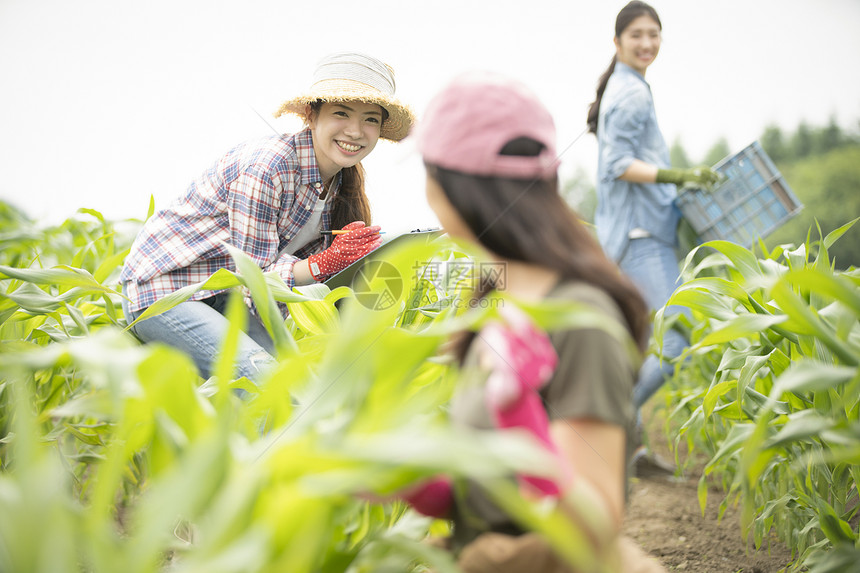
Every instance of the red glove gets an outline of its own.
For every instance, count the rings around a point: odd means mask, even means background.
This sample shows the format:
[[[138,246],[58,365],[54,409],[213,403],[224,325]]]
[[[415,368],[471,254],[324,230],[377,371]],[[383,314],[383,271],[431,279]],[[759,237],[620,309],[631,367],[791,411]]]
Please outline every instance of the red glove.
[[[488,346],[487,353],[494,365],[486,386],[486,403],[499,428],[519,427],[529,431],[554,454],[566,479],[571,474],[566,459],[561,455],[549,434],[549,420],[538,391],[551,379],[558,360],[556,353],[545,333],[538,330],[524,314],[505,307],[502,312],[507,323],[490,323],[481,330],[480,337]],[[521,476],[521,480],[543,495],[555,496],[561,492],[559,486],[550,479],[532,476]]]
[[[336,235],[331,245],[325,250],[320,253],[308,257],[309,269],[315,281],[319,281],[338,272],[357,260],[374,250],[382,244],[382,238],[379,233],[381,228],[377,226],[366,227],[364,222],[355,221],[342,228],[349,233]]]

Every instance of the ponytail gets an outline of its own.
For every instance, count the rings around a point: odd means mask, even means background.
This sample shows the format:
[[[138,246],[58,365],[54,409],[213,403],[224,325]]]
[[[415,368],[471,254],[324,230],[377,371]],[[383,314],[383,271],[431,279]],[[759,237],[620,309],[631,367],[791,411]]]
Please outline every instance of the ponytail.
[[[615,27],[615,38],[620,39],[623,32],[635,19],[641,16],[647,16],[654,20],[662,31],[662,25],[656,10],[648,4],[640,0],[632,0],[620,10],[616,18]],[[587,117],[588,132],[597,133],[600,106],[609,78],[614,71],[617,59],[614,55],[608,68],[599,79],[595,100],[590,106]]]
[[[600,106],[609,78],[614,71],[617,59],[614,55],[609,66],[599,78],[596,93],[595,101],[591,103],[587,117],[588,132],[596,134],[597,130],[599,116]]]

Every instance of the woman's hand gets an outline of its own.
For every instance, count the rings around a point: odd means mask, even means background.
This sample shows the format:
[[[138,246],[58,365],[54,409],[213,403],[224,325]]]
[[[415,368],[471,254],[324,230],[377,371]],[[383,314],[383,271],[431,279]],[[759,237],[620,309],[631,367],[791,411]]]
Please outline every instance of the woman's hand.
[[[662,169],[658,169],[656,177],[656,183],[672,183],[679,187],[689,185],[706,189],[711,189],[721,178],[720,174],[706,166],[702,166],[686,169],[672,168]]]
[[[315,281],[320,281],[342,270],[357,260],[379,247],[382,243],[379,226],[365,226],[365,222],[355,221],[343,227],[345,233],[336,235],[330,247],[320,253],[311,256],[307,259],[310,272]]]

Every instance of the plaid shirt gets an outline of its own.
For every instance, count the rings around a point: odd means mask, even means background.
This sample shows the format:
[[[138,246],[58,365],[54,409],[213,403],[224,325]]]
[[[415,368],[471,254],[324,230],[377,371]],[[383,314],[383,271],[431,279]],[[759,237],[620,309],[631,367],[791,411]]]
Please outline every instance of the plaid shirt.
[[[280,135],[242,144],[231,150],[191,184],[185,194],[147,220],[136,238],[119,278],[125,282],[132,312],[144,309],[162,297],[188,285],[203,281],[220,268],[235,270],[235,265],[223,243],[239,248],[254,260],[264,272],[276,271],[291,289],[294,283],[292,270],[295,262],[324,249],[325,242],[322,236],[291,254],[280,252],[309,219],[323,187],[313,149],[311,132],[307,128],[293,135]],[[330,209],[331,201],[327,201],[322,215],[321,230],[330,230]],[[222,291],[205,290],[195,293],[190,300],[201,300]],[[336,193],[341,182],[338,176],[331,192]]]

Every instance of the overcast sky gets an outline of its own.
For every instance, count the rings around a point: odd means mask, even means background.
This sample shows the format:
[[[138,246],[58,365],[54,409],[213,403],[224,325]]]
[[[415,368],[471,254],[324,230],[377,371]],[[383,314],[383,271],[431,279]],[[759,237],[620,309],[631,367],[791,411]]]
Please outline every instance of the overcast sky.
[[[563,176],[583,170],[593,181],[597,149],[593,135],[583,135],[585,114],[597,79],[613,55],[614,17],[625,2],[540,0],[500,1],[436,0],[432,2],[352,1],[75,0],[0,0],[0,196],[44,221],[60,221],[82,207],[97,209],[112,219],[145,217],[150,194],[162,208],[223,152],[243,140],[278,131],[294,131],[302,127],[297,120],[270,117],[281,101],[306,89],[317,59],[338,49],[364,51],[389,63],[395,69],[399,97],[421,114],[431,96],[456,74],[478,68],[504,72],[525,81],[541,98],[556,118]],[[860,123],[860,33],[860,0],[724,0],[720,2],[662,0],[653,2],[663,21],[663,47],[648,75],[663,133],[670,144],[678,137],[696,161],[722,136],[736,152],[774,123],[792,132],[801,120],[820,127],[834,117],[842,127],[855,131]],[[410,145],[381,142],[365,162],[375,221],[394,231],[437,225],[424,200],[422,164]]]

